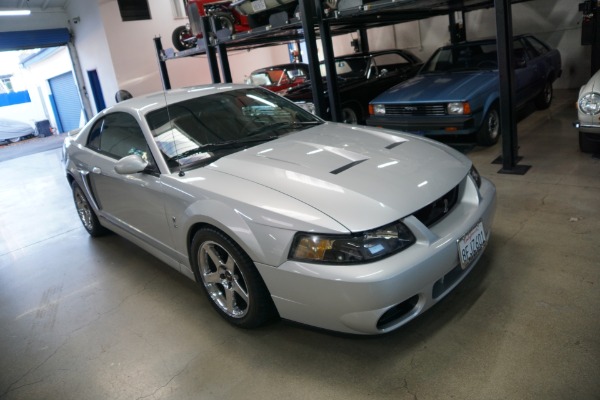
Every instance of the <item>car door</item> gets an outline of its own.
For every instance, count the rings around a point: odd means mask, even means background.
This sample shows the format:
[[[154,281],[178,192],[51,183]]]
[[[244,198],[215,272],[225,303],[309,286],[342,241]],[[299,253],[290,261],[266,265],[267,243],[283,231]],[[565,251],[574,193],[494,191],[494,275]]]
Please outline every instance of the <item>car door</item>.
[[[370,97],[369,101],[386,90],[398,83],[408,78],[412,71],[411,67],[412,63],[400,54],[396,53],[385,53],[374,56],[371,61],[370,75],[368,78],[369,82],[366,87]]]
[[[158,170],[138,122],[132,115],[124,112],[112,112],[96,122],[90,132],[87,147],[97,154],[92,159],[88,176],[94,197],[100,209],[101,215],[121,228],[165,252],[172,247],[171,236],[164,209],[164,194]],[[145,172],[127,175],[118,174],[114,167],[118,160],[132,154],[137,154],[150,163]]]
[[[520,39],[516,39],[513,43],[514,69],[516,84],[516,97],[518,102],[518,106],[522,105],[533,98],[538,92],[539,78],[536,64],[531,60],[526,47]]]

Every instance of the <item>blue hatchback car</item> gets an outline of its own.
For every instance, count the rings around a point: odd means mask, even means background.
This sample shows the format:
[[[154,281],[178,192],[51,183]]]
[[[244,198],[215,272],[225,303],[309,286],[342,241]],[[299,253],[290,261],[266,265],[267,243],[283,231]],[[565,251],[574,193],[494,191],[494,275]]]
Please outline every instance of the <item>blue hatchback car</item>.
[[[500,136],[499,99],[499,77],[497,65],[497,49],[495,39],[465,42],[439,48],[424,65],[416,76],[389,89],[371,101],[369,108],[370,116],[367,120],[368,125],[400,130],[434,137],[457,135],[474,138],[479,145],[489,146],[495,144]],[[538,109],[544,109],[550,106],[553,97],[552,84],[562,74],[560,52],[532,36],[522,35],[514,37],[513,47],[515,66],[517,108],[533,100]]]

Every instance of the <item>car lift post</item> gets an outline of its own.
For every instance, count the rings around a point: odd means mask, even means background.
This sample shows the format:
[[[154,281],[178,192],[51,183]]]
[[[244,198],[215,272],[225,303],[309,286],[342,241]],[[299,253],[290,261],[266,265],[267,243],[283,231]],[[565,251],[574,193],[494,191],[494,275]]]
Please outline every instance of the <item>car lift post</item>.
[[[328,92],[329,107],[332,121],[337,122],[343,122],[343,118],[340,105],[340,99],[338,85],[337,73],[335,63],[335,59],[331,34],[330,24],[324,17],[323,6],[321,0],[315,0],[316,13],[319,17],[319,27],[324,56],[324,63],[326,70],[327,94]]]
[[[162,45],[161,38],[159,37],[155,37],[154,40],[160,72],[161,78],[163,85],[164,90],[170,90],[171,86],[167,68],[165,60],[163,58],[164,53]]]
[[[204,16],[200,18],[200,25],[204,41],[211,77],[213,83],[221,83],[221,79],[217,62],[215,47],[210,44],[210,36],[211,30],[209,17]]]
[[[325,109],[323,99],[323,84],[319,64],[318,52],[316,44],[315,21],[315,6],[313,0],[299,0],[300,12],[302,16],[301,20],[305,43],[306,44],[309,69],[309,74],[315,110],[316,115],[323,117]]]
[[[495,0],[497,35],[497,52],[499,72],[500,98],[500,124],[502,135],[502,167],[497,173],[508,174],[523,175],[528,171],[531,166],[525,165],[516,165],[519,160],[518,153],[518,144],[515,101],[516,100],[515,91],[516,82],[513,67],[513,49],[511,4],[511,0]]]

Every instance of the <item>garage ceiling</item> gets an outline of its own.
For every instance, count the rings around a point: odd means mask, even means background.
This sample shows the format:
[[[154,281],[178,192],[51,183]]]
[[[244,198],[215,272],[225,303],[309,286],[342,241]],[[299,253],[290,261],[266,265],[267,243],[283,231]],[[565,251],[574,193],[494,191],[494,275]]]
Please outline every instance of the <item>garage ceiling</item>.
[[[53,8],[65,9],[70,0],[2,0],[0,10],[13,9],[28,9],[34,11],[41,11]]]

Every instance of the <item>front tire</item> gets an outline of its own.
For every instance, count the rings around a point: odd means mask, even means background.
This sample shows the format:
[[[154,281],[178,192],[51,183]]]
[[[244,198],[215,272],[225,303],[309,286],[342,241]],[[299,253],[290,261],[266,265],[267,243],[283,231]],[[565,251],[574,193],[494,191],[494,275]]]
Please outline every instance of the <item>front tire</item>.
[[[485,116],[481,126],[478,131],[477,136],[477,143],[482,146],[491,146],[497,143],[500,135],[500,118],[497,106],[493,105],[488,111]]]
[[[241,250],[234,241],[218,230],[211,228],[202,228],[194,236],[192,242],[192,264],[197,281],[203,285],[206,294],[212,305],[222,317],[233,325],[243,328],[255,328],[264,324],[276,314],[275,308],[267,288],[249,256]]]
[[[553,97],[553,93],[552,82],[547,81],[544,86],[542,92],[535,98],[534,103],[536,107],[541,110],[549,108],[551,104]]]
[[[105,234],[109,231],[100,224],[98,219],[89,202],[85,194],[78,184],[74,181],[71,186],[76,209],[80,219],[84,227],[92,237],[97,237]]]
[[[600,136],[597,141],[591,140],[589,136],[585,133],[580,131],[579,134],[579,145],[581,152],[586,153],[595,153],[600,151]]]

